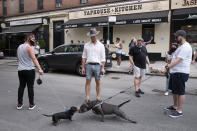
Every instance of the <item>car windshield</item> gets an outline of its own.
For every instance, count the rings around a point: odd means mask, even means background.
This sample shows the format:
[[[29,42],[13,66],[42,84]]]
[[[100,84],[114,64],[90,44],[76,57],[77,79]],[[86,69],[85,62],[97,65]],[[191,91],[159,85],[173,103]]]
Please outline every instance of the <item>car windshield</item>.
[[[67,46],[62,46],[55,49],[54,50],[55,53],[63,53],[68,52],[66,53],[73,52],[83,52],[83,47],[85,46],[81,45],[65,45]]]

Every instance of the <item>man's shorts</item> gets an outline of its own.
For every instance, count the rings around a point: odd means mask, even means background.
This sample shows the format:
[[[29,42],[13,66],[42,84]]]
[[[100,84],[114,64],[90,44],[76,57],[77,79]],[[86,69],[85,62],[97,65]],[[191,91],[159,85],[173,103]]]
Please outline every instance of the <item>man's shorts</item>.
[[[85,65],[86,71],[85,69],[86,73],[86,79],[91,79],[92,77],[93,76],[94,76],[96,80],[100,80],[101,66],[100,64],[95,65],[87,64]]]
[[[146,69],[143,69],[136,66],[134,66],[133,71],[133,73],[135,78],[144,77],[146,72]]]
[[[121,57],[121,53],[116,53],[116,57]]]
[[[172,73],[170,76],[169,85],[169,89],[173,90],[172,91],[172,94],[183,95],[185,94],[185,82],[187,82],[189,78],[189,74],[181,73]]]

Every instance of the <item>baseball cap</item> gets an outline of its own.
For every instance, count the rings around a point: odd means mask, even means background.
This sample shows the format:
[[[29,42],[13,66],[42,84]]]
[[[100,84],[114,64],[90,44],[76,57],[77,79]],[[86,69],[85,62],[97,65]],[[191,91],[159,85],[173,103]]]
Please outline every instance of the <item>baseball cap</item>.
[[[179,30],[177,31],[176,31],[175,35],[176,37],[181,36],[185,38],[186,38],[186,32],[183,30]]]

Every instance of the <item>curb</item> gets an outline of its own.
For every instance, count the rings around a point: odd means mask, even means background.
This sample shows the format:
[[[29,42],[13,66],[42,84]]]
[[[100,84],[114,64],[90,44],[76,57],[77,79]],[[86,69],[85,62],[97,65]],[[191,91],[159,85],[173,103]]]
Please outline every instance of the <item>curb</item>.
[[[106,72],[110,73],[114,73],[125,74],[130,74],[129,72],[123,71],[116,71],[112,70],[114,71],[110,70],[106,70]],[[152,73],[146,73],[146,75],[153,76],[161,76],[165,77],[166,76],[162,74],[158,74],[154,73],[156,74]],[[197,79],[197,75],[196,77],[194,76],[190,76],[189,78],[193,79]],[[130,73],[132,74],[134,73]]]

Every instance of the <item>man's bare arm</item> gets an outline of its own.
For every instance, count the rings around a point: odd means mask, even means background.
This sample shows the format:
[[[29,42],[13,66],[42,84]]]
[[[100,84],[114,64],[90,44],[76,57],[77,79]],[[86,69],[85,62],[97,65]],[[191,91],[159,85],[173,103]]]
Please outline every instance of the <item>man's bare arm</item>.
[[[134,66],[133,56],[131,56],[129,55],[130,64],[133,66]]]

